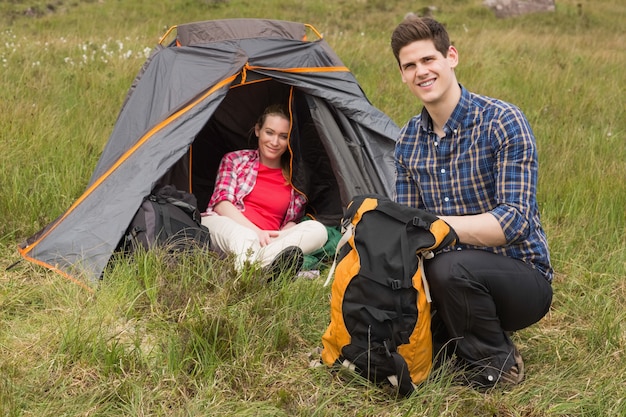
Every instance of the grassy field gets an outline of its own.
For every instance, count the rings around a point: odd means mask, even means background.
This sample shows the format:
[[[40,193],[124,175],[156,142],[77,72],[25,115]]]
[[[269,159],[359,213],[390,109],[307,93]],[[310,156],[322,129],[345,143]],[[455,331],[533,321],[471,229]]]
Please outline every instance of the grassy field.
[[[263,17],[312,23],[356,76],[371,101],[401,125],[420,108],[400,80],[389,46],[390,32],[408,11],[419,12],[424,5],[413,1],[351,0],[294,2],[275,0],[175,0],[160,3],[146,0],[26,1],[0,2],[0,167],[0,256],[0,416],[520,416],[626,416],[626,105],[623,95],[626,61],[626,5],[620,0],[557,0],[556,12],[500,21],[477,0],[435,1],[435,16],[446,24],[460,53],[459,80],[470,90],[512,101],[524,110],[536,134],[540,155],[539,202],[556,272],[552,310],[540,323],[513,335],[525,359],[528,379],[517,388],[483,393],[452,384],[449,373],[435,373],[411,399],[402,400],[350,376],[309,369],[307,353],[319,345],[329,320],[328,291],[319,279],[264,285],[254,272],[233,281],[231,263],[198,254],[187,256],[174,266],[156,252],[139,257],[136,263],[119,262],[94,295],[56,274],[24,262],[7,272],[4,268],[19,259],[16,245],[58,216],[82,193],[109,135],[129,86],[153,46],[169,26],[199,20],[238,17]]]

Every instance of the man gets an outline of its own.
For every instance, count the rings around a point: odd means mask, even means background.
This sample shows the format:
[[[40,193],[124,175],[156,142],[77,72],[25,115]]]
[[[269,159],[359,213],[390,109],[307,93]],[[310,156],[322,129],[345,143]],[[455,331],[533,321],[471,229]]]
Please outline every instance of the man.
[[[540,320],[548,311],[552,298],[551,280],[553,275],[546,238],[541,226],[536,198],[537,158],[535,139],[526,118],[517,107],[499,100],[471,93],[458,83],[454,72],[460,58],[444,27],[434,19],[409,16],[392,32],[391,46],[398,63],[402,80],[423,105],[421,113],[413,117],[403,128],[395,149],[396,202],[430,211],[448,223],[458,234],[458,244],[443,251],[424,264],[433,302],[433,329],[435,348],[446,346],[442,354],[454,353],[468,382],[477,387],[488,388],[500,384],[518,384],[524,377],[523,359],[509,336],[510,332],[524,328]]]

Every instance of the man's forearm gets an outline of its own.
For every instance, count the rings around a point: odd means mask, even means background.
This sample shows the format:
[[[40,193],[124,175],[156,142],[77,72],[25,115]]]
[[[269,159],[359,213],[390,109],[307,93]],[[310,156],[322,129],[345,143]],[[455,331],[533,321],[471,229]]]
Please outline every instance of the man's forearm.
[[[438,216],[451,226],[455,231],[458,237],[460,243],[478,246],[494,247],[503,246],[507,243],[504,233],[497,219],[491,213],[481,213],[483,214],[460,216]]]

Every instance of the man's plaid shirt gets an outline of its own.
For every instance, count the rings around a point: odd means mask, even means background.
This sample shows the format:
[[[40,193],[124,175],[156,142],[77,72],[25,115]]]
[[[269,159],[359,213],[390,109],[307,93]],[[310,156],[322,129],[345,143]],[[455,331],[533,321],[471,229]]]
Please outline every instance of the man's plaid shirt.
[[[489,212],[495,216],[503,230],[508,243],[502,247],[478,247],[467,245],[459,245],[449,249],[478,248],[522,260],[539,270],[551,281],[553,274],[546,237],[541,225],[536,195],[537,177],[537,155],[535,138],[527,121],[520,109],[506,102],[471,93],[461,86],[462,92],[461,99],[444,127],[445,137],[440,138],[433,132],[430,117],[425,108],[404,126],[395,149],[396,171],[396,199],[399,203],[423,209],[438,215],[468,215]]]

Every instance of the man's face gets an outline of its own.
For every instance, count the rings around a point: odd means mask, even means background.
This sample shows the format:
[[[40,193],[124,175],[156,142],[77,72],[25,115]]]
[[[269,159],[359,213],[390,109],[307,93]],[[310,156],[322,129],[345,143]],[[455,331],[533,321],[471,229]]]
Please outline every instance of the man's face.
[[[402,80],[409,88],[412,93],[426,105],[435,105],[446,100],[449,96],[448,92],[452,91],[452,87],[457,85],[454,69],[458,63],[458,53],[454,47],[450,46],[446,58],[436,49],[432,40],[420,40],[411,43],[400,49],[399,54],[399,63]]]

